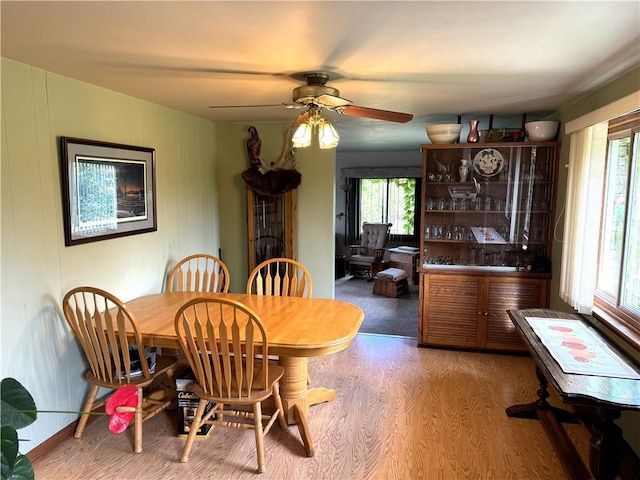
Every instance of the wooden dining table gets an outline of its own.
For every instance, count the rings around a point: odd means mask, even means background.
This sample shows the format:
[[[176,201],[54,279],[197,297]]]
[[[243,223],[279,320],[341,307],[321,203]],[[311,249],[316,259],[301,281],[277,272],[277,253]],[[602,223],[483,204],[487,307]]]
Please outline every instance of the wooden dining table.
[[[136,319],[145,345],[176,349],[180,348],[174,325],[176,312],[183,304],[192,299],[205,296],[233,299],[249,307],[258,314],[267,332],[269,343],[269,354],[279,356],[279,364],[284,368],[284,374],[280,382],[280,391],[287,422],[298,424],[307,455],[313,455],[313,444],[307,422],[310,406],[335,399],[336,391],[322,387],[309,387],[308,382],[308,359],[341,351],[348,347],[356,335],[364,317],[363,311],[358,307],[347,302],[332,299],[268,296],[231,293],[208,294],[196,292],[174,292],[148,295],[126,302],[127,307]]]

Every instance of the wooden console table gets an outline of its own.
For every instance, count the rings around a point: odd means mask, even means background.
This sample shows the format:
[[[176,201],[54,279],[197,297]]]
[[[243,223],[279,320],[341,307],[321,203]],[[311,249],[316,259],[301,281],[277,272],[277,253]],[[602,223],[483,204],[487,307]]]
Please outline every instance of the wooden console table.
[[[620,468],[622,446],[626,444],[622,437],[622,429],[613,422],[619,417],[622,410],[640,410],[640,380],[565,373],[546,347],[542,343],[525,317],[533,317],[565,319],[588,323],[579,315],[543,309],[508,310],[509,315],[536,363],[536,373],[540,383],[537,400],[528,404],[511,406],[505,411],[509,417],[539,419],[558,454],[568,477],[572,479],[588,479],[593,478],[607,480],[617,478]],[[585,423],[591,434],[588,470],[564,429],[562,423],[580,423]],[[549,384],[554,389],[564,403],[572,407],[573,412],[550,405],[547,401]],[[633,468],[638,466],[638,457],[631,451],[632,457]],[[620,353],[613,345],[608,344],[615,352]],[[640,370],[635,364],[634,368],[637,374]]]

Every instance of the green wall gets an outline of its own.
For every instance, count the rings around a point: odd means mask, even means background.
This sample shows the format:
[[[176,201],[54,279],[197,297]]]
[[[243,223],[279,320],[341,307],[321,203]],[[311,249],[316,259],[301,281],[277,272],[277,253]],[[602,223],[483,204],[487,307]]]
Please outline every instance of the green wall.
[[[587,95],[558,112],[558,117],[561,122],[562,135],[560,139],[563,143],[559,173],[558,196],[556,210],[556,240],[553,247],[553,276],[551,288],[551,309],[570,312],[574,310],[559,297],[559,287],[562,245],[561,240],[572,233],[564,231],[564,220],[563,209],[566,193],[568,169],[563,166],[569,163],[569,136],[564,135],[564,126],[568,122],[594,111],[624,97],[640,91],[640,67],[634,69],[599,89]],[[636,452],[640,454],[640,412],[634,412],[624,411],[618,423],[624,428],[624,437]],[[640,109],[640,92],[638,98],[638,106]],[[598,234],[596,227],[593,234]]]
[[[267,164],[278,161],[282,152],[286,132],[289,126],[289,122],[257,122],[253,123],[227,123],[217,125],[218,138],[225,140],[218,143],[216,151],[220,222],[222,226],[221,235],[222,256],[230,271],[232,292],[245,292],[248,275],[248,266],[245,186],[240,174],[249,166],[246,148],[249,126],[255,126],[262,141],[261,158]],[[298,189],[298,260],[307,267],[313,279],[313,297],[333,298],[334,284],[334,190],[335,150],[321,150],[314,146],[296,151],[297,168],[302,175],[302,181]]]
[[[567,184],[568,169],[564,166],[569,164],[569,136],[564,134],[564,129],[567,122],[571,121],[636,92],[640,91],[640,67],[630,71],[599,89],[594,91],[565,107],[557,113],[557,118],[561,123],[561,130],[559,138],[562,142],[561,157],[559,169],[559,176],[557,189],[556,216],[552,261],[553,275],[551,287],[550,307],[556,310],[571,311],[574,310],[559,297],[560,274],[562,253],[562,239],[571,232],[564,232],[564,208]]]
[[[91,284],[111,291],[124,300],[163,290],[168,270],[178,259],[195,252],[221,254],[231,270],[232,291],[244,291],[247,274],[246,203],[241,173],[247,166],[246,144],[248,123],[215,124],[195,117],[2,58],[1,242],[2,279],[1,292],[1,377],[14,376],[28,387],[41,410],[79,410],[87,387],[81,376],[85,364],[74,340],[69,335],[58,305],[65,291],[80,284]],[[59,171],[58,136],[69,136],[156,148],[158,231],[71,247],[64,247]],[[298,169],[303,175],[298,192],[298,259],[308,267],[313,279],[315,297],[333,297],[335,205],[335,150],[323,151],[313,147],[297,151]],[[635,70],[558,112],[562,124],[639,89],[640,69]],[[21,445],[25,453],[76,419],[75,414],[44,415],[20,434],[31,440]],[[262,139],[262,158],[269,162],[279,159],[288,122],[254,122]],[[551,295],[551,308],[569,310],[557,294],[562,243],[554,243],[554,278]],[[566,186],[566,169],[560,168],[557,212],[560,217]],[[564,137],[561,165],[568,162],[568,140]],[[558,218],[558,238],[562,239],[562,217]],[[637,416],[623,420],[637,426]]]
[[[247,276],[245,192],[240,174],[248,165],[245,146],[248,124],[218,124],[3,58],[1,66],[2,81],[1,222],[2,233],[1,342],[0,378],[14,376],[30,390],[40,410],[79,411],[87,388],[81,374],[85,367],[83,356],[69,333],[59,307],[64,292],[78,285],[92,285],[110,291],[125,301],[164,290],[169,269],[182,257],[197,252],[222,254],[231,271],[233,291],[244,291]],[[59,163],[59,136],[65,136],[155,148],[156,156],[157,231],[69,247],[64,246]],[[303,179],[298,194],[299,232],[299,260],[309,268],[314,282],[314,297],[333,297],[334,217],[334,152],[310,148],[297,153]],[[27,452],[77,419],[73,414],[47,414],[21,432],[23,452]],[[255,123],[263,140],[262,157],[272,162],[279,158],[288,123]]]
[[[88,386],[82,376],[86,364],[62,317],[60,302],[65,292],[78,285],[93,285],[112,292],[125,301],[145,294],[163,291],[168,270],[179,259],[193,252],[218,253],[220,232],[215,165],[216,130],[211,122],[2,58],[1,181],[1,347],[0,378],[11,376],[23,383],[33,395],[38,407],[45,410],[78,411],[81,407]],[[64,246],[58,139],[60,135],[156,148],[157,231],[69,247]],[[27,452],[75,420],[75,414],[48,414],[39,416],[38,421],[20,432],[22,452]]]

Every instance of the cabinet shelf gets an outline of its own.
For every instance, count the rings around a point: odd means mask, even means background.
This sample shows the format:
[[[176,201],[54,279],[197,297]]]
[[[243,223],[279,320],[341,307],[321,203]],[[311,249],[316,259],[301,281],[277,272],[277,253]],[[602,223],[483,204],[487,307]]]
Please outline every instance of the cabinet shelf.
[[[461,209],[452,210],[451,209],[439,210],[427,209],[423,211],[426,213],[447,213],[470,214],[505,214],[505,210],[459,210]],[[552,213],[548,210],[517,210],[515,211],[509,211],[508,213],[522,214],[526,213],[537,214],[547,214]]]
[[[462,239],[463,240],[449,239],[429,238],[425,238],[422,240],[426,243],[450,243],[472,245],[477,245],[485,247],[490,246],[498,246],[507,245],[512,248],[521,246],[525,242],[507,242],[503,244],[491,243],[482,243],[472,240],[470,240]],[[528,245],[546,245],[547,241],[532,240],[525,243]]]
[[[487,184],[494,185],[500,185],[517,184],[522,185],[530,183],[528,180],[520,180],[516,181],[506,180],[489,180],[480,178],[476,181],[481,187]],[[474,182],[445,182],[427,181],[426,184],[431,186],[474,186]],[[552,182],[544,180],[535,180],[535,183],[539,185],[550,185]]]
[[[427,243],[446,243],[467,244],[476,244],[476,242],[469,240],[465,240],[443,239],[426,239],[425,237],[424,242]]]
[[[506,309],[547,308],[551,278],[550,265],[553,221],[555,214],[555,192],[560,149],[560,142],[522,142],[521,143],[466,144],[422,145],[423,167],[420,255],[418,270],[420,277],[420,299],[419,344],[495,350],[524,350],[524,346],[515,332]],[[472,158],[485,148],[498,150],[503,158],[502,171],[492,177],[481,176],[471,168],[471,181],[441,181],[456,179],[462,159]]]

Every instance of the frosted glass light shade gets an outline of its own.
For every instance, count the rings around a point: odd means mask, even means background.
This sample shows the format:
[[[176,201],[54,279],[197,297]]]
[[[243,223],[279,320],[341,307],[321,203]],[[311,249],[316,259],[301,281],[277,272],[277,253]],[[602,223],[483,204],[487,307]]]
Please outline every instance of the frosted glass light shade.
[[[307,147],[311,145],[312,137],[312,128],[310,124],[306,122],[302,122],[298,127],[294,133],[292,137],[292,143],[294,148],[303,148]]]
[[[319,145],[321,149],[328,149],[337,147],[339,140],[339,136],[332,124],[327,121],[323,121],[318,127],[318,137]]]

